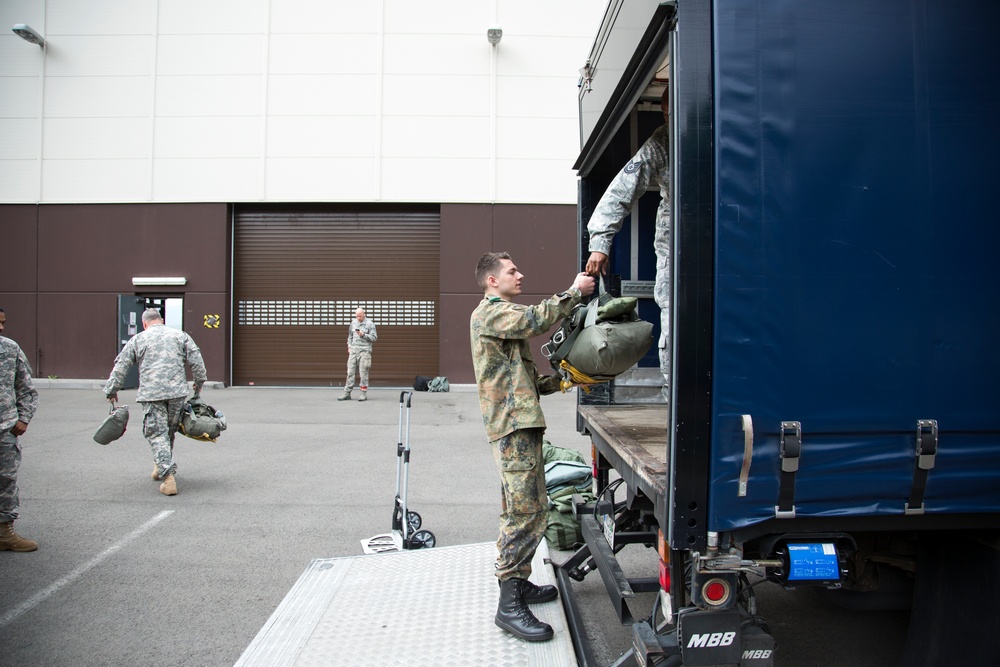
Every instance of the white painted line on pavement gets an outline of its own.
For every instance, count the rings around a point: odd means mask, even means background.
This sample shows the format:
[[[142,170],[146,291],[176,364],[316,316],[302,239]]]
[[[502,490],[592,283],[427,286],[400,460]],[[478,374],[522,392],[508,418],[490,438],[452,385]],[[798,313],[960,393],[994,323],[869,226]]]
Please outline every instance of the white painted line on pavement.
[[[75,569],[67,575],[0,617],[0,628],[9,624],[63,588],[72,583],[88,571],[152,528],[175,511],[168,510],[162,512],[144,524],[88,562]]]

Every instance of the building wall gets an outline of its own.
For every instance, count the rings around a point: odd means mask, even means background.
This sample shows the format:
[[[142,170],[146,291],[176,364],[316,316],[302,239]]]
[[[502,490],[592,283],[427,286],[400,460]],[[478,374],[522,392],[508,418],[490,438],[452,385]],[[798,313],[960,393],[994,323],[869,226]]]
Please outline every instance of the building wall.
[[[19,342],[39,377],[106,378],[117,351],[117,295],[184,296],[184,329],[191,333],[202,349],[211,381],[230,381],[231,211],[226,204],[187,204],[0,205],[0,236],[15,249],[0,266],[0,305],[7,313],[6,335]],[[438,314],[440,319],[439,368],[426,371],[447,376],[452,383],[474,382],[469,341],[469,316],[483,296],[472,274],[482,252],[508,250],[525,276],[522,303],[535,303],[571,285],[579,262],[574,235],[576,208],[570,205],[531,205],[445,204],[441,205]],[[148,288],[132,286],[133,276],[185,276],[185,286]],[[219,329],[204,327],[205,314],[221,314]],[[543,338],[534,341],[535,358],[542,370],[547,368],[539,350]]]
[[[3,335],[18,342],[26,354],[34,369],[38,369],[37,344],[37,255],[38,229],[37,210],[35,206],[0,206],[0,244],[3,248],[4,259],[0,264],[0,308],[5,309],[7,321]]]
[[[475,381],[471,360],[469,321],[472,312],[484,296],[474,277],[475,264],[484,252],[507,251],[525,277],[522,283],[523,292],[518,302],[532,305],[570,286],[579,270],[578,250],[576,246],[576,207],[547,205],[495,205],[454,204],[441,206],[441,295],[440,304],[441,324],[440,373],[456,383],[471,383]],[[533,355],[542,373],[550,372],[547,362],[539,351],[547,337],[532,340]]]
[[[86,205],[0,206],[0,224],[5,244],[10,233],[21,247],[35,251],[16,253],[16,259],[0,264],[0,306],[7,311],[10,322],[4,334],[18,341],[39,377],[98,378],[108,376],[119,347],[117,340],[117,295],[184,296],[184,329],[191,333],[203,351],[210,380],[221,380],[228,376],[227,350],[228,346],[229,213],[226,204],[114,204]],[[187,284],[179,287],[134,287],[131,278],[144,276],[185,276]],[[204,327],[205,314],[222,314],[222,325],[217,329]]]
[[[6,30],[0,40],[0,202],[47,203],[292,201],[574,203],[576,188],[571,165],[578,151],[577,81],[601,16],[603,0],[557,0],[541,3],[524,0],[358,0],[351,2],[306,0],[7,0],[0,4],[0,24],[27,23],[46,37],[44,50]],[[494,48],[486,39],[486,29],[496,23],[503,27],[503,40]]]
[[[21,343],[40,376],[104,377],[115,352],[116,295],[136,293],[130,278],[140,275],[185,275],[185,326],[202,346],[212,380],[229,380],[231,207],[251,203],[428,203],[441,206],[441,373],[456,382],[472,381],[467,317],[481,297],[471,274],[481,252],[509,249],[527,276],[525,302],[542,298],[568,286],[579,260],[574,244],[577,179],[571,167],[578,153],[577,82],[602,15],[604,0],[355,0],[87,0],[6,0],[0,3],[0,25],[29,24],[47,39],[43,50],[8,31],[0,34],[0,226],[4,247],[18,247],[0,266],[0,306],[8,309],[8,334]],[[220,330],[205,329],[200,322],[207,313],[223,314]],[[494,24],[504,28],[501,44],[491,47],[485,33]]]

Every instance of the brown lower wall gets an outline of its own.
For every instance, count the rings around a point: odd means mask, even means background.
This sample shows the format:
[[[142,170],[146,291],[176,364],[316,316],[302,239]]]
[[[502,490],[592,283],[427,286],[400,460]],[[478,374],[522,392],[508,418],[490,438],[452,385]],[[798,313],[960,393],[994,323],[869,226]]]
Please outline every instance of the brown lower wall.
[[[186,328],[202,348],[210,380],[223,380],[228,377],[228,325],[229,207],[224,204],[90,204],[78,205],[0,206],[0,226],[6,242],[9,234],[31,252],[18,253],[16,263],[0,263],[0,307],[6,308],[11,325],[4,332],[20,343],[39,377],[102,378],[109,374],[117,351],[117,295],[184,296]],[[132,278],[136,276],[184,276],[188,283],[182,287],[133,287]],[[220,330],[207,330],[202,325],[204,312],[224,314]]]
[[[4,238],[5,261],[0,264],[0,306],[7,311],[6,335],[20,343],[39,377],[104,378],[109,374],[117,348],[117,295],[169,296],[183,294],[185,327],[203,350],[210,380],[229,382],[230,300],[230,207],[225,204],[91,204],[83,205],[0,205],[0,238]],[[569,286],[578,270],[575,205],[442,204],[440,227],[440,366],[437,372],[457,384],[474,383],[468,328],[470,314],[483,296],[472,275],[482,252],[506,250],[525,275],[523,304],[535,303]],[[188,284],[179,288],[137,288],[132,285],[132,276],[185,276]],[[220,314],[220,328],[205,328],[204,315]],[[532,342],[539,369],[548,369],[538,350],[545,337]]]
[[[469,337],[469,317],[483,295],[474,278],[474,269],[479,258],[484,252],[507,251],[524,276],[521,303],[534,304],[570,286],[579,270],[576,225],[576,207],[571,205],[505,205],[446,204],[441,206],[441,290],[440,305],[441,323],[440,374],[448,377],[451,383],[475,383]],[[548,337],[542,337],[531,341],[536,363],[541,372],[548,372],[547,363],[539,350]]]

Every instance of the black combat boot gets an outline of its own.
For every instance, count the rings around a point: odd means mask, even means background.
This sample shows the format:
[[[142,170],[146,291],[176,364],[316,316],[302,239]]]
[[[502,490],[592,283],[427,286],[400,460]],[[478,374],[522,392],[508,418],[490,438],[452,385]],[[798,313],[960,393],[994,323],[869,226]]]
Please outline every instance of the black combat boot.
[[[522,591],[522,598],[528,605],[543,603],[552,601],[558,598],[558,593],[556,587],[551,585],[538,586],[527,580],[523,580]],[[498,579],[498,584],[502,583]]]
[[[532,604],[545,603],[558,599],[558,594],[556,587],[552,585],[537,586],[528,580],[524,580],[522,588],[522,598],[526,604]]]
[[[529,609],[522,596],[526,580],[513,578],[500,582],[500,598],[495,620],[496,625],[517,637],[527,641],[547,641],[553,637],[553,630],[549,625],[537,619]]]

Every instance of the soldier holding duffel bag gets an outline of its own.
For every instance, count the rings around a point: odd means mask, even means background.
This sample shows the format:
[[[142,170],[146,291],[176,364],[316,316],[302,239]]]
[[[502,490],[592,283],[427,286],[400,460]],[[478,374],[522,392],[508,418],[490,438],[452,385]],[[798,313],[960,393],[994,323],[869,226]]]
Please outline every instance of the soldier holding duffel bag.
[[[545,422],[538,396],[559,391],[560,376],[540,376],[532,358],[530,339],[544,334],[594,290],[594,279],[583,273],[578,274],[570,288],[534,306],[523,306],[512,301],[521,294],[522,275],[507,253],[486,253],[479,259],[475,276],[485,296],[470,317],[470,340],[484,426],[498,466],[501,480],[501,521],[495,572],[500,584],[500,598],[494,623],[511,634],[526,641],[547,641],[553,637],[553,629],[534,615],[527,605],[553,601],[558,595],[554,586],[538,586],[530,581],[532,559],[546,529],[548,512],[542,445]]]
[[[155,307],[143,311],[142,320],[144,330],[129,340],[116,359],[115,365],[103,390],[108,400],[114,402],[132,364],[139,364],[139,386],[136,399],[143,407],[143,433],[149,442],[154,458],[153,480],[161,480],[160,492],[167,496],[177,495],[175,475],[177,468],[172,455],[174,439],[188,395],[188,388],[185,368],[190,367],[194,381],[194,391],[197,395],[208,378],[201,351],[188,333],[165,326],[160,312]]]

